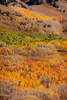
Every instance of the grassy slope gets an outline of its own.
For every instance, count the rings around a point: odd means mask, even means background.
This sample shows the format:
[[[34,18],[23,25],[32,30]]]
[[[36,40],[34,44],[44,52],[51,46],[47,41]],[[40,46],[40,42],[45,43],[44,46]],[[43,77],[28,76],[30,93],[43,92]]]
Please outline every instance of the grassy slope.
[[[27,89],[34,89],[33,95],[36,94],[36,98],[34,95],[33,97],[28,94],[28,96],[23,96],[23,99],[31,99],[36,100],[40,98],[44,100],[45,97],[49,99],[47,100],[53,100],[56,95],[57,95],[56,100],[57,100],[62,97],[62,99],[64,99],[66,95],[65,96],[66,90],[65,91],[63,97],[61,92],[60,94],[58,90],[57,91],[57,92],[53,90],[48,89],[46,93],[44,94],[45,93],[41,90],[42,89],[49,88],[50,88],[53,86],[62,85],[60,84],[65,84],[67,80],[67,75],[66,77],[67,69],[67,39],[59,35],[55,34],[47,34],[37,33],[33,32],[33,33],[28,32],[30,33],[13,32],[9,32],[0,27],[0,81],[5,83],[1,84],[1,86],[3,89],[1,92],[5,91],[5,88],[11,87],[10,84],[13,84],[14,88],[17,88],[18,90]],[[20,11],[21,15],[22,13],[22,12],[29,17],[31,16],[37,18],[38,16],[36,15],[31,15],[31,13],[27,12],[23,12],[23,10],[17,9],[19,8],[15,9],[18,13]],[[39,20],[40,19],[43,19],[44,17],[39,16]],[[35,87],[36,88],[40,88],[38,87],[42,88],[36,91]],[[8,82],[6,87],[5,82]],[[42,92],[42,94],[39,98],[39,96]],[[4,84],[5,87],[2,87],[3,85]],[[45,96],[41,96],[44,95],[46,95]],[[13,98],[16,99],[16,98],[17,97]],[[9,88],[7,89],[10,90]],[[38,93],[36,92],[38,91]],[[63,53],[60,53],[61,52]],[[55,94],[56,93],[58,94]]]

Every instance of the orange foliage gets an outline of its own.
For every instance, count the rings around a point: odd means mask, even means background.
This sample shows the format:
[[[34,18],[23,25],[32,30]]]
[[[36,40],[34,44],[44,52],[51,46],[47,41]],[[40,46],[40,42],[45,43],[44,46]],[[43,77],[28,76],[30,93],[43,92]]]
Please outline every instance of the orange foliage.
[[[23,61],[23,64],[22,65],[18,63],[14,66],[13,66],[11,62],[8,62],[8,63],[4,61],[0,61],[0,71],[1,69],[0,74],[0,80],[4,80],[13,82],[14,83],[18,84],[18,87],[21,89],[26,88],[30,88],[43,87],[43,84],[41,82],[44,77],[44,81],[45,80],[45,76],[47,76],[49,80],[49,86],[60,84],[62,84],[66,82],[66,73],[67,69],[66,67],[67,63],[63,61],[62,60],[62,64],[57,67],[51,67],[48,63],[44,62],[35,62],[33,61],[29,62]],[[46,84],[45,82],[44,84]]]
[[[61,16],[57,16],[59,17],[52,17],[51,19],[53,20],[62,22],[63,21],[63,17]]]

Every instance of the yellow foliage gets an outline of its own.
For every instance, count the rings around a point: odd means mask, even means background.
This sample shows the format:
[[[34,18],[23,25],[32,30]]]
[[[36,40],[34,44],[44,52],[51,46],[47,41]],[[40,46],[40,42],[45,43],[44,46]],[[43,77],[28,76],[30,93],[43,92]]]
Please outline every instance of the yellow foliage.
[[[46,81],[46,77],[45,79],[46,75],[50,81],[49,82],[50,85],[48,86],[56,85],[61,83],[65,83],[66,82],[65,78],[66,80],[66,74],[64,70],[63,69],[67,70],[65,69],[67,68],[63,65],[59,65],[58,67],[51,67],[50,64],[49,64],[45,62],[33,62],[35,61],[27,62],[25,60],[21,66],[19,63],[15,66],[19,66],[19,70],[18,67],[13,68],[13,70],[14,71],[9,70],[9,68],[12,69],[12,66],[11,68],[9,64],[9,66],[7,65],[6,64],[6,68],[4,64],[2,69],[1,70],[3,71],[0,71],[0,79],[3,80],[11,81],[12,82],[18,84],[18,87],[22,89],[27,88],[34,88],[39,87],[41,86],[42,88],[43,84],[41,84],[42,79],[44,76],[44,81]],[[1,61],[0,63],[1,65]],[[6,63],[5,61],[4,63]],[[44,84],[46,84],[45,82]]]
[[[48,20],[53,20],[58,21],[59,20],[63,20],[63,17],[62,16],[56,17],[43,16],[42,15],[34,14],[29,10],[23,8],[15,7],[10,7],[9,5],[9,8],[13,8],[15,11],[16,12],[20,14],[25,17],[37,19]]]
[[[4,47],[0,47],[0,54],[6,55],[11,54],[13,54],[13,51],[11,49]]]

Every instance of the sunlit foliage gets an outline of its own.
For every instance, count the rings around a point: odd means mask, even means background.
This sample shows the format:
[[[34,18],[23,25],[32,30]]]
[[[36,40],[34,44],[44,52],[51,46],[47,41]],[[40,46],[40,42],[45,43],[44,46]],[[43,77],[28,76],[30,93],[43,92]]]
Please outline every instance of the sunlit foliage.
[[[41,62],[35,62],[33,61],[29,62],[23,61],[23,62],[22,66],[21,64],[16,64],[14,67],[11,62],[8,62],[8,63],[4,61],[0,61],[0,71],[1,69],[0,74],[0,78],[1,80],[5,80],[13,82],[17,84],[17,87],[22,88],[20,89],[25,88],[29,88],[42,87],[40,86],[44,87],[43,86],[47,87],[51,87],[53,85],[62,84],[66,82],[66,75],[65,70],[67,70],[66,67],[66,63],[62,61],[62,64],[58,65],[60,66],[54,67],[56,66],[51,67],[50,64],[51,63]]]
[[[17,15],[19,15],[31,18],[44,20],[48,20],[51,19],[49,20],[61,21],[62,22],[63,21],[63,17],[62,16],[56,17],[52,17],[46,16],[35,14],[31,11],[23,8],[16,7],[10,7],[10,6],[8,7],[12,9],[13,8],[15,11]]]
[[[3,81],[7,81],[15,83],[17,88],[21,89],[32,88],[40,87],[44,87],[48,88],[59,84],[63,84],[66,83],[67,79],[67,62],[66,53],[64,56],[60,55],[60,53],[58,52],[62,51],[62,53],[66,52],[67,50],[67,43],[66,39],[58,35],[54,34],[47,34],[47,35],[40,33],[20,33],[16,32],[10,33],[6,31],[1,28],[0,29],[0,80]]]

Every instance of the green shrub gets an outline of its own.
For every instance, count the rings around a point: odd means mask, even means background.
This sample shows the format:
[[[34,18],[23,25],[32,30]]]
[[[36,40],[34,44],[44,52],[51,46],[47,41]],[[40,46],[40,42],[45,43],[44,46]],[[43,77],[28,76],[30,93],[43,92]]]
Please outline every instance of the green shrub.
[[[3,30],[1,27],[0,30],[0,41],[2,41],[9,45],[13,45],[18,47],[19,46],[28,45],[30,43],[42,42],[46,41],[44,42],[48,42],[54,40],[58,40],[62,41],[67,40],[67,39],[64,38],[56,34],[49,34],[35,33],[23,33],[15,32],[11,33],[6,31],[7,30]]]

